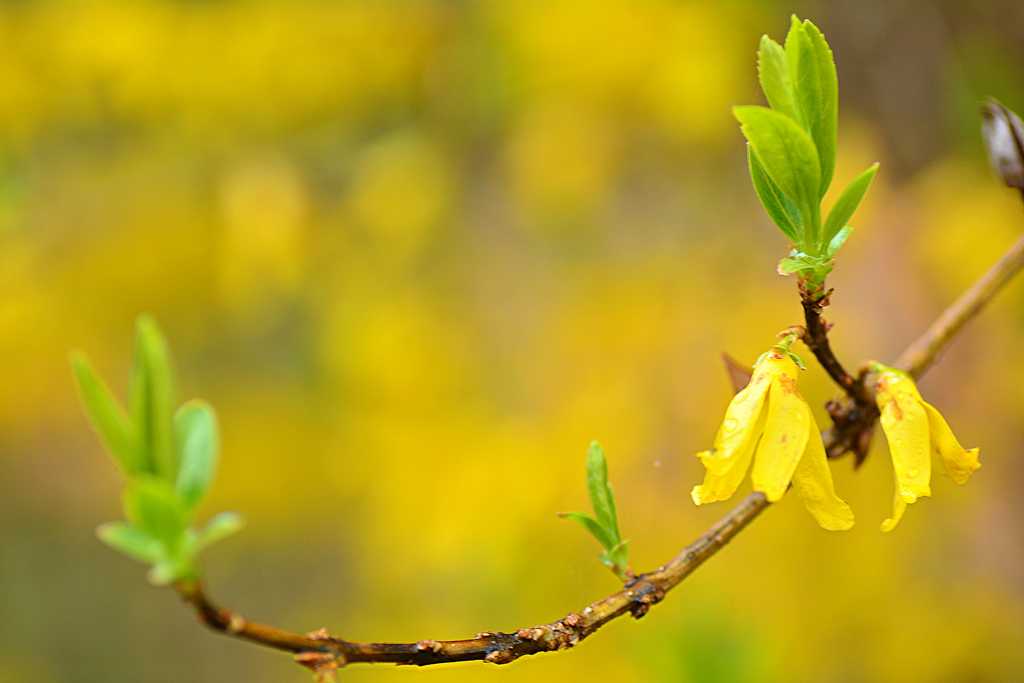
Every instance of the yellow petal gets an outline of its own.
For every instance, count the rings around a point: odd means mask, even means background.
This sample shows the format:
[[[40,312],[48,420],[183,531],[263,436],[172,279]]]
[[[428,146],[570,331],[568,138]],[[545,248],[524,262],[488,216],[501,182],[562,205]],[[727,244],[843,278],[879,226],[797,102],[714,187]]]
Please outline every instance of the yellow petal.
[[[898,480],[897,487],[894,497],[894,508],[892,518],[885,520],[881,526],[881,532],[889,532],[895,527],[902,517],[907,507],[907,503],[899,496]]]
[[[810,431],[805,451],[794,472],[792,480],[793,487],[808,510],[822,528],[829,530],[846,530],[853,526],[854,518],[851,507],[835,495],[833,480],[818,427],[809,410]]]
[[[764,493],[770,502],[777,502],[784,494],[808,442],[810,410],[806,402],[798,392],[795,376],[797,371],[795,363],[787,357],[783,362],[790,366],[772,382],[765,412],[767,416],[763,435],[758,445],[752,475],[753,489]]]
[[[696,505],[728,499],[733,495],[745,476],[748,469],[757,443],[757,438],[752,438],[735,454],[733,465],[724,473],[718,476],[709,467],[705,474],[704,484],[692,488],[691,497]],[[765,417],[763,412],[758,418],[755,424],[755,430],[758,435],[763,427]],[[698,454],[704,460],[710,452]]]
[[[980,466],[978,459],[979,448],[966,450],[960,445],[946,422],[939,412],[929,404],[922,401],[922,405],[926,411],[929,423],[930,439],[933,454],[940,457],[947,473],[954,482],[960,485],[965,483],[972,472]]]
[[[919,393],[911,380],[900,373],[884,373],[878,380],[877,400],[880,411],[880,422],[887,439],[897,480],[898,496],[908,503],[913,503],[918,497],[931,495],[929,485],[931,472],[930,455],[929,420]]]
[[[755,368],[749,384],[732,399],[715,439],[713,449],[698,454],[708,471],[717,475],[723,475],[735,465],[744,451],[757,441],[760,432],[756,429],[771,382],[778,373],[778,368],[765,357]]]
[[[883,531],[888,531],[895,527],[905,511],[907,505],[913,503],[921,496],[930,496],[931,452],[928,417],[919,393],[911,379],[900,371],[882,372],[876,383],[876,397],[880,412],[880,422],[888,442],[896,479],[893,517],[882,524]]]

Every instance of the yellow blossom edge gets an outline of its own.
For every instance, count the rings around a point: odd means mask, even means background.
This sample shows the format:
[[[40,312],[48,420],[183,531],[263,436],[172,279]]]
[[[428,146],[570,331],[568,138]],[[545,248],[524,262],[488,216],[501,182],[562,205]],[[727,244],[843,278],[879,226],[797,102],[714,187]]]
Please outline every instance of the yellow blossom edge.
[[[854,525],[854,516],[851,507],[836,495],[833,480],[822,441],[820,437],[820,431],[812,413],[808,410],[810,425],[810,432],[805,452],[793,473],[792,486],[808,511],[822,528],[832,531],[847,530]]]
[[[972,471],[978,468],[978,449],[965,450],[960,446],[946,422],[935,408],[924,402],[914,382],[907,373],[874,362],[871,367],[879,374],[876,384],[876,399],[880,412],[880,422],[889,444],[896,482],[892,517],[884,521],[880,528],[885,532],[891,531],[901,519],[907,506],[923,496],[930,496],[931,465],[933,457],[957,484],[964,484]]]
[[[781,360],[781,356],[775,354],[774,350],[756,365],[750,381],[746,387],[734,396],[727,409],[726,414],[715,438],[713,448],[698,454],[707,470],[717,476],[723,476],[738,463],[744,454],[755,445],[760,434],[758,427],[761,414],[770,388],[781,370],[772,360]]]
[[[699,506],[704,503],[726,500],[732,497],[747,473],[761,432],[767,415],[762,412],[753,426],[754,437],[749,439],[740,450],[734,454],[733,465],[722,474],[716,474],[709,466],[706,471],[703,484],[692,488],[691,497],[694,503]],[[698,454],[705,463],[710,456],[711,450]]]
[[[957,440],[942,415],[931,405],[923,401],[921,403],[928,415],[930,438],[933,456],[944,465],[946,473],[956,484],[961,485],[965,484],[972,472],[981,466],[978,460],[979,448],[964,449]]]
[[[895,488],[893,506],[893,513],[891,518],[884,520],[880,527],[882,532],[888,532],[895,528],[898,523],[902,518],[907,508],[908,504],[900,495],[899,481],[898,477],[895,477]]]
[[[810,408],[797,389],[796,379],[797,365],[788,357],[777,361],[781,371],[771,385],[766,409],[767,417],[763,434],[757,448],[751,477],[754,490],[764,492],[769,502],[778,502],[786,492],[798,463],[804,454],[808,442]]]
[[[906,373],[888,368],[879,374],[876,384],[876,401],[880,411],[880,422],[888,443],[896,480],[895,487],[893,516],[881,524],[882,531],[891,531],[902,517],[907,505],[914,503],[919,497],[930,496],[931,452],[927,413],[923,407],[921,397],[914,383]]]
[[[821,437],[810,408],[797,389],[798,366],[787,347],[796,336],[790,336],[761,357],[755,365],[750,384],[731,401],[713,448],[698,454],[706,468],[704,483],[692,489],[691,496],[695,504],[726,500],[733,495],[753,463],[751,478],[754,490],[763,492],[769,502],[776,502],[782,498],[791,483],[818,524],[827,530],[844,530],[853,526],[853,515],[848,505],[836,496]]]

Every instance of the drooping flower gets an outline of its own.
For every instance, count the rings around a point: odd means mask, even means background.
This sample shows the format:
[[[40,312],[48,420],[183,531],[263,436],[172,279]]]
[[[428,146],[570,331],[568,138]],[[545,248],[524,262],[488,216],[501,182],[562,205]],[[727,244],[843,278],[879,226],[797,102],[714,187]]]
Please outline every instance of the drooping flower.
[[[823,528],[830,530],[845,530],[853,525],[853,515],[848,505],[836,496],[820,433],[809,406],[798,391],[796,378],[798,367],[789,348],[795,338],[793,333],[757,360],[748,386],[733,397],[711,449],[698,454],[706,469],[704,484],[695,487],[690,495],[697,505],[730,498],[744,478],[753,459],[752,480],[753,489],[764,493],[771,503],[780,500],[791,483],[810,513]]]
[[[914,503],[919,497],[931,495],[930,484],[932,461],[957,484],[964,485],[972,472],[979,467],[978,448],[966,450],[959,444],[945,420],[937,410],[923,400],[912,378],[905,372],[873,362],[868,368],[879,374],[875,384],[877,405],[880,411],[880,421],[888,442],[896,479],[893,516],[882,524],[881,531],[891,531],[901,519],[908,504]]]

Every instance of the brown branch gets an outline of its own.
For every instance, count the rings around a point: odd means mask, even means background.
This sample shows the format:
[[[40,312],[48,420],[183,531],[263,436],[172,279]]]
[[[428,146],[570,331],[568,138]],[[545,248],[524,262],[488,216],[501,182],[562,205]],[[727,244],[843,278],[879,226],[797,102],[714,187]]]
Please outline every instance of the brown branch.
[[[997,262],[936,319],[926,332],[905,351],[893,366],[908,372],[913,378],[918,378],[936,361],[943,350],[967,322],[983,309],[1000,289],[1024,267],[1024,233]]]
[[[558,621],[509,633],[483,632],[470,639],[451,641],[424,640],[414,643],[355,643],[336,638],[322,630],[301,636],[245,619],[235,612],[212,604],[198,581],[181,582],[175,586],[182,598],[192,606],[201,622],[213,630],[266,646],[295,653],[296,660],[314,671],[320,680],[331,680],[338,668],[352,662],[384,662],[420,665],[476,660],[499,664],[509,663],[522,656],[571,648],[605,624],[627,613],[639,619],[672,589],[731,540],[769,505],[763,493],[752,492],[711,528],[662,567],[637,577],[620,591]],[[804,300],[809,346],[836,381],[847,390],[852,400],[848,406],[830,406],[836,424],[822,434],[829,457],[847,451],[866,452],[878,413],[865,383],[864,371],[854,380],[834,357],[828,344],[827,327],[820,318],[820,312],[828,300],[827,295]],[[924,374],[956,335],[1024,265],[1024,235],[978,281],[950,306],[895,364],[917,378]]]
[[[424,640],[414,643],[355,643],[332,637],[323,631],[302,636],[244,619],[232,610],[218,607],[210,602],[198,580],[175,585],[182,598],[192,606],[201,622],[213,630],[267,646],[296,653],[297,660],[325,677],[335,669],[352,662],[384,662],[419,665],[476,660],[499,664],[509,663],[522,656],[571,648],[611,620],[627,614],[639,619],[669,591],[723,547],[769,505],[763,493],[752,492],[724,517],[662,567],[637,577],[620,591],[558,621],[509,633],[483,632],[470,639],[451,641]]]
[[[825,322],[821,316],[821,310],[829,304],[830,293],[816,300],[802,295],[802,304],[804,311],[806,328],[800,339],[812,352],[821,365],[835,382],[854,400],[859,404],[870,404],[870,397],[862,382],[855,380],[843,367],[834,354],[830,346],[828,335],[831,324]]]
[[[907,372],[915,379],[919,378],[928,370],[963,327],[987,305],[994,297],[1024,266],[1024,233],[1019,239],[967,290],[937,318],[933,324],[900,356],[893,366]],[[824,432],[829,458],[839,457],[848,451],[854,453],[857,467],[864,460],[871,441],[875,420],[880,415],[865,381],[867,373],[862,371],[854,383],[868,400],[859,399],[859,393],[849,392],[850,400],[830,402],[826,407],[833,421],[833,427]],[[803,304],[808,318],[808,332],[806,337],[811,335],[811,316],[806,297]],[[825,349],[830,353],[825,335]],[[827,336],[827,327],[823,331]]]
[[[828,336],[831,325],[823,320],[820,311],[829,304],[831,292],[811,292],[801,281],[800,289],[805,318],[805,326],[801,339],[829,375],[846,392],[847,400],[827,402],[826,407],[834,426],[824,434],[830,444],[826,449],[828,458],[836,458],[848,452],[854,453],[856,466],[860,465],[866,457],[871,442],[874,422],[879,415],[872,396],[865,383],[863,373],[854,379],[845,369],[832,351]]]

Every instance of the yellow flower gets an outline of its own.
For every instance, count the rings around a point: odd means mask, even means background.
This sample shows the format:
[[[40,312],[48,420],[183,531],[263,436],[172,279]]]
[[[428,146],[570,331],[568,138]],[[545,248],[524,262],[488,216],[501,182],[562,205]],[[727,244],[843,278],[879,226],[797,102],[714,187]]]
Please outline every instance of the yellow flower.
[[[893,516],[881,525],[882,531],[891,531],[900,520],[909,504],[914,503],[919,497],[931,495],[930,482],[932,459],[959,485],[964,484],[974,470],[980,467],[977,448],[966,450],[959,444],[946,422],[937,410],[923,400],[913,380],[906,373],[874,362],[869,368],[879,373],[875,386],[881,425],[888,441],[896,479]]]
[[[823,529],[844,531],[853,525],[853,515],[848,505],[836,496],[820,433],[809,406],[798,391],[796,379],[797,367],[788,349],[794,337],[790,336],[759,359],[747,387],[736,395],[730,404],[711,449],[698,454],[707,470],[703,484],[694,488],[691,495],[696,504],[728,499],[734,494],[753,460],[752,483],[754,490],[763,492],[771,503],[780,500],[791,483],[809,511]]]

